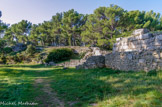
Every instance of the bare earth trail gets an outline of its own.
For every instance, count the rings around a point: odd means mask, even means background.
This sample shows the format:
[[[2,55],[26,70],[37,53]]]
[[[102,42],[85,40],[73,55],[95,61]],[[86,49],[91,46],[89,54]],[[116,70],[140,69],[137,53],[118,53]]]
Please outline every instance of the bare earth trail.
[[[34,84],[35,88],[41,89],[39,90],[43,93],[39,93],[41,94],[35,99],[39,102],[40,102],[42,103],[37,106],[41,107],[64,107],[65,105],[66,104],[57,97],[57,93],[53,92],[51,87],[50,84],[50,80],[45,78],[39,78],[37,79],[36,79]],[[41,88],[38,87],[42,86],[41,87]]]

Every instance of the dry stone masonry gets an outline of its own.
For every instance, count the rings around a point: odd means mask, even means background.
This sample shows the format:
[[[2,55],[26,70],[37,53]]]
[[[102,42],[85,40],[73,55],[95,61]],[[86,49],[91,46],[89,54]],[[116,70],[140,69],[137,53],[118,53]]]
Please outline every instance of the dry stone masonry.
[[[132,36],[131,37],[121,38],[117,38],[116,41],[118,41],[114,44],[113,51],[113,52],[106,55],[105,58],[105,63],[106,67],[109,67],[115,69],[126,71],[142,71],[140,70],[148,71],[156,69],[162,69],[162,33],[146,33],[149,32],[145,29],[140,29],[135,31],[134,31]]]
[[[67,68],[68,67],[76,67],[78,69],[88,69],[97,68],[101,68],[105,67],[105,57],[103,55],[107,54],[109,52],[100,50],[100,48],[96,47],[79,47],[81,48],[75,47],[76,48],[72,47],[76,53],[86,53],[84,57],[81,59],[72,59],[69,61],[63,62],[65,63],[54,64],[51,62],[49,62],[53,64],[46,64],[46,66],[48,65],[59,66],[63,66]]]

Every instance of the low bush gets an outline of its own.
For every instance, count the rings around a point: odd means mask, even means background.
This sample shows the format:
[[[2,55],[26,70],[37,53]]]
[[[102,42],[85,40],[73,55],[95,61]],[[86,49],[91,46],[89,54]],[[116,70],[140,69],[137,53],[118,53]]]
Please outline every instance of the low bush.
[[[36,47],[33,45],[28,45],[26,51],[26,53],[30,56],[36,53]]]
[[[72,49],[64,48],[60,48],[62,49],[55,49],[51,52],[50,52],[45,61],[45,62],[49,63],[48,62],[52,61],[56,63],[59,62],[67,60],[71,58],[73,54],[73,53]]]
[[[149,76],[156,76],[157,75],[157,71],[156,70],[152,70],[146,73],[148,77]]]
[[[9,53],[13,52],[12,48],[10,47],[6,47],[5,46],[4,51],[6,54],[11,54]]]
[[[6,56],[2,55],[1,58],[1,62],[4,64],[6,64],[7,60]]]
[[[21,61],[17,55],[15,55],[13,57],[13,61],[16,63],[22,62]]]

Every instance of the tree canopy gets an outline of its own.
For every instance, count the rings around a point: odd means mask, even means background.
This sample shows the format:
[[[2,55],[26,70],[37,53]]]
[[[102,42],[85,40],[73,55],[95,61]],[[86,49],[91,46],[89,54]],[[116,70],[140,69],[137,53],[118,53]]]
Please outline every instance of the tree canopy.
[[[128,36],[134,29],[145,28],[149,29],[151,31],[158,31],[162,30],[162,18],[160,14],[161,13],[156,13],[152,11],[153,10],[147,12],[145,11],[133,10],[135,11],[128,11],[116,5],[111,5],[108,7],[100,7],[95,10],[93,14],[86,15],[79,13],[73,9],[70,10],[65,12],[57,13],[56,15],[52,16],[51,20],[38,24],[33,24],[30,22],[26,20],[22,20],[22,21],[12,25],[8,27],[8,26],[1,21],[0,22],[0,33],[4,33],[4,39],[7,40],[8,44],[10,45],[13,43],[22,43],[26,44],[30,42],[36,45],[47,46],[85,46],[83,45],[92,46],[98,46],[104,48],[111,49],[113,42],[116,37],[121,37]],[[0,16],[2,15],[0,11]]]

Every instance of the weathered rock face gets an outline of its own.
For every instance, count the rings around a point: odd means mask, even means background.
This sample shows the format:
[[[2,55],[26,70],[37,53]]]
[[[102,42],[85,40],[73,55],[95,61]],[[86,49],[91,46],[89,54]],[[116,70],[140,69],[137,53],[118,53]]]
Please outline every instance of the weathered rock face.
[[[86,61],[84,60],[78,60],[72,59],[69,61],[67,61],[63,63],[57,64],[55,65],[58,66],[71,67],[75,67],[79,65],[84,63]]]
[[[125,38],[117,38],[117,43],[115,43],[113,48],[113,52],[127,52],[136,51],[151,50],[149,51],[156,50],[158,48],[162,48],[161,45],[162,47],[162,34],[157,34],[159,35],[148,33],[146,34],[145,34],[137,36],[133,36]]]
[[[119,52],[107,54],[105,57],[105,63],[106,67],[107,67],[120,70],[127,71],[139,71],[143,70],[144,71],[148,71],[156,69],[161,69],[162,67],[162,53],[159,51],[151,51],[139,52],[133,51],[135,52]]]
[[[136,30],[132,33],[132,34],[136,36],[138,35],[142,35],[149,32],[149,30],[147,29],[138,29]]]
[[[109,53],[109,51],[104,51],[99,49],[101,48],[95,47],[91,47],[91,49],[90,47],[91,51],[87,52],[84,57],[83,59],[85,60],[92,56],[99,56],[103,55],[103,56]]]
[[[86,62],[83,63],[83,64],[76,66],[76,69],[90,69],[97,68],[101,68],[105,67],[105,57],[101,55],[99,56],[92,56],[87,59]]]
[[[162,34],[153,34],[149,33],[145,34],[141,33],[134,33],[136,34],[140,34],[137,36],[133,36],[125,38],[118,38],[116,44],[114,44],[113,52],[106,55],[105,58],[105,63],[106,67],[111,67],[109,68],[117,69],[125,71],[142,71],[140,70],[148,71],[156,69],[162,69]]]

